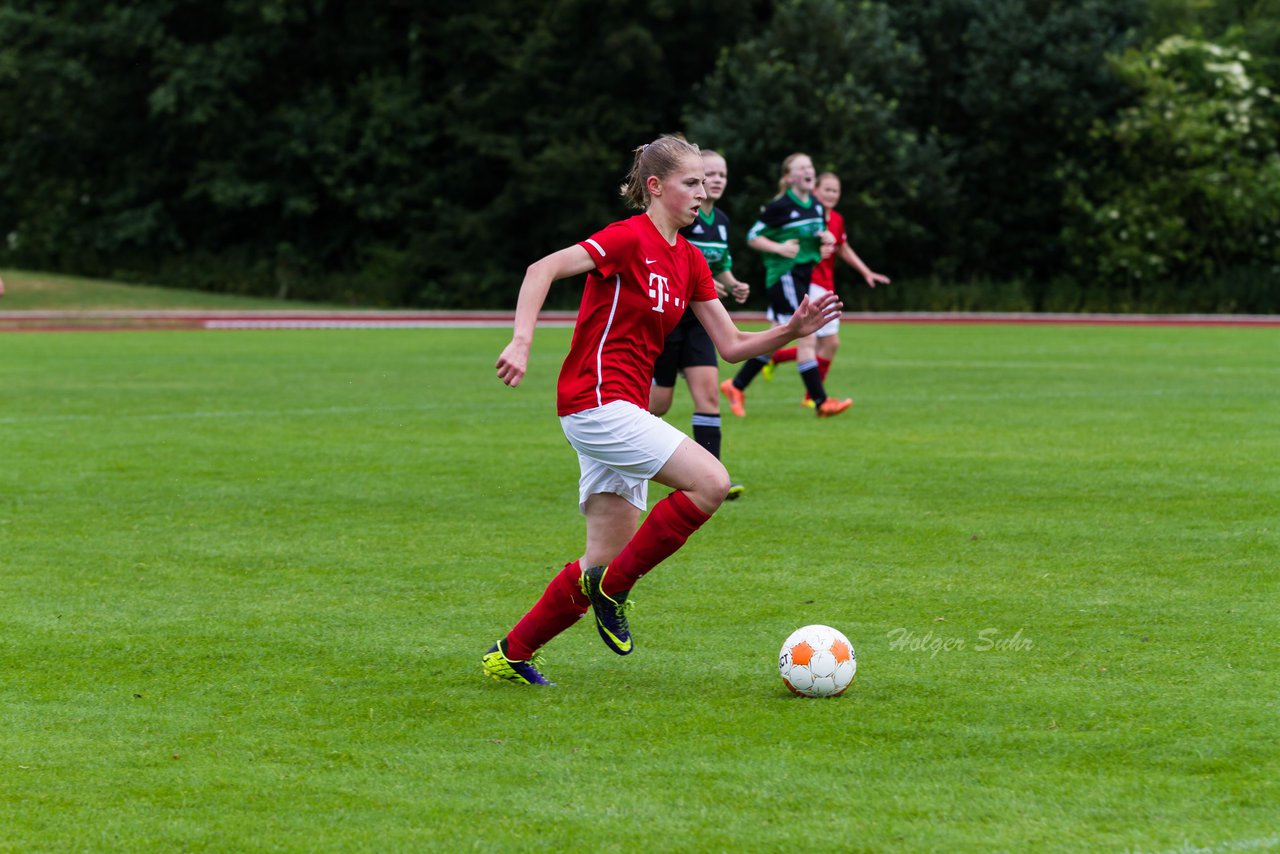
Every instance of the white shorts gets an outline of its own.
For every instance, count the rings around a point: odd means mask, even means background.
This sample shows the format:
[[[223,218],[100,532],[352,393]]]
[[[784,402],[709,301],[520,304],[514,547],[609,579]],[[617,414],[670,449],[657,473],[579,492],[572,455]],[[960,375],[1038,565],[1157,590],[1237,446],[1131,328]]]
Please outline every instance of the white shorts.
[[[828,337],[838,334],[841,320],[837,317],[826,324],[815,333],[815,337],[822,338]],[[766,311],[766,318],[775,325],[784,325],[788,323],[793,315],[778,313],[770,306]],[[808,293],[811,302],[827,294],[828,290],[818,285],[810,284]]]
[[[643,511],[647,508],[647,482],[657,474],[686,438],[682,432],[646,410],[626,401],[613,401],[603,406],[560,417],[562,428],[571,446],[577,451],[580,465],[580,511],[585,514],[585,504],[590,495],[602,493],[618,494]]]
[[[839,316],[826,324],[815,333],[816,338],[823,338],[832,336],[838,334],[840,323]],[[810,284],[808,293],[811,301],[814,301],[831,292],[819,285],[814,284]]]

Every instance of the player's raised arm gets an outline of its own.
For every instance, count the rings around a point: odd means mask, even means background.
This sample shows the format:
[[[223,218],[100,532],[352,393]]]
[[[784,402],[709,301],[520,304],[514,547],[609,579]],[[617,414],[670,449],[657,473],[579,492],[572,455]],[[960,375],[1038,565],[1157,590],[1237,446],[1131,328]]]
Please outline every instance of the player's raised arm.
[[[587,272],[595,267],[595,262],[581,246],[574,245],[546,256],[528,267],[518,297],[512,340],[504,349],[496,363],[497,377],[511,387],[518,386],[527,369],[528,358],[538,315],[545,301],[551,285],[554,281]]]
[[[889,277],[871,270],[867,264],[862,260],[847,242],[840,244],[839,257],[855,270],[864,280],[869,287],[875,288],[877,284],[888,284],[892,281]]]
[[[791,341],[811,334],[830,321],[840,316],[842,305],[836,295],[828,293],[815,301],[806,296],[788,322],[760,332],[746,332],[738,328],[724,306],[717,300],[692,302],[691,307],[715,344],[721,356],[728,361],[735,362],[770,353]]]

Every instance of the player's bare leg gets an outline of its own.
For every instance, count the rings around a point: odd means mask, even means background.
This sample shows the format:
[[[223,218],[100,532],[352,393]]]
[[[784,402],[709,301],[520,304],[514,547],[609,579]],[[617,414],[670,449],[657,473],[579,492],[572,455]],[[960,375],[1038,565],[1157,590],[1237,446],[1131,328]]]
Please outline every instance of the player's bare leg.
[[[693,434],[694,440],[719,459],[721,455],[722,435],[720,409],[720,391],[718,383],[718,367],[708,366],[693,366],[685,369],[685,376],[694,405]],[[735,500],[745,491],[740,483],[731,483],[726,500]]]

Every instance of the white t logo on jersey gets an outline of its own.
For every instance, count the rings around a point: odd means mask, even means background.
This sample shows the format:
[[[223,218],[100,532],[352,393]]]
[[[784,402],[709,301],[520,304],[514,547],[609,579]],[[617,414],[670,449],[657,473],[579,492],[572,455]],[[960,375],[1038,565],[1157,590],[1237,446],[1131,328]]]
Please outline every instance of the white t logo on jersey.
[[[655,304],[651,309],[656,312],[664,313],[664,303],[670,301],[670,296],[667,291],[668,279],[650,271],[649,278],[649,288],[648,293],[651,298],[655,300]]]

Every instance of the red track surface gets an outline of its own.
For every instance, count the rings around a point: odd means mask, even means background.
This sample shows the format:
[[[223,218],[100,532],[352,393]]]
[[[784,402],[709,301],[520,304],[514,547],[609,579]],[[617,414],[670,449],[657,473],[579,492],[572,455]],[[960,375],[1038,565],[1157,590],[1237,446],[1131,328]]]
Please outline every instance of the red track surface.
[[[512,324],[512,312],[458,311],[339,312],[310,310],[288,311],[169,311],[0,311],[0,332],[167,330],[207,329],[212,330],[357,328],[411,328],[504,327]],[[883,312],[879,313],[846,313],[842,319],[848,323],[1101,325],[1216,327],[1280,327],[1280,315],[1187,315],[1085,314]],[[542,313],[540,323],[547,325],[573,325],[574,312],[549,312]],[[742,322],[765,321],[763,312],[736,312],[733,317]]]

